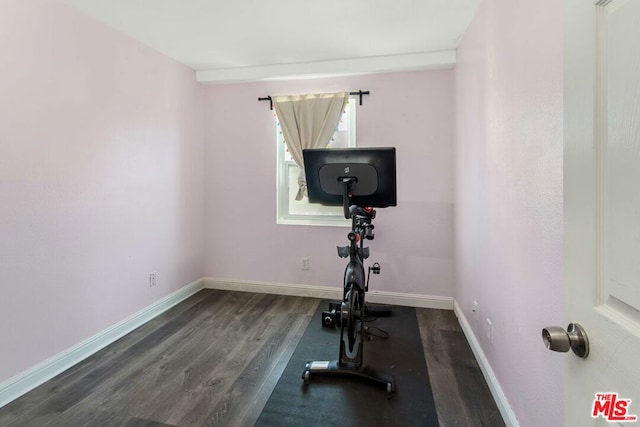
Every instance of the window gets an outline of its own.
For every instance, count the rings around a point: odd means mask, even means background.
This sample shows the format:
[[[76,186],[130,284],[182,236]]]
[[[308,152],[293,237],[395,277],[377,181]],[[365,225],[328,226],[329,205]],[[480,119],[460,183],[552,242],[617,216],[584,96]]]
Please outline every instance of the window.
[[[319,225],[350,226],[350,222],[345,219],[342,206],[336,207],[309,203],[308,198],[304,198],[296,202],[295,198],[298,188],[297,181],[300,169],[288,153],[279,124],[276,124],[277,160],[277,224]],[[344,148],[356,146],[356,103],[353,99],[346,106],[337,129],[328,145],[329,148]]]

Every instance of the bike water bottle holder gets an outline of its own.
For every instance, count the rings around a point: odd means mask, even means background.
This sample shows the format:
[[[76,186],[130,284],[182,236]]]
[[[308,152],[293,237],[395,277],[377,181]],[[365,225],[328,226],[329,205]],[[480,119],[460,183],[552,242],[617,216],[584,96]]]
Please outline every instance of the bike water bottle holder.
[[[339,257],[344,258],[348,258],[350,255],[350,246],[337,246],[337,250]],[[369,247],[364,247],[362,248],[358,248],[358,252],[360,257],[362,260],[367,259],[370,255]]]

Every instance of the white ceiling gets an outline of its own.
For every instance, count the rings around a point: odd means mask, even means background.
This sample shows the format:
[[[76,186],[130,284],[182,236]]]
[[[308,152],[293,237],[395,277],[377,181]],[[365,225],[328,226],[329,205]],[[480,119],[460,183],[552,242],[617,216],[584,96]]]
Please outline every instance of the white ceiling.
[[[69,4],[115,29],[196,70],[199,81],[211,83],[282,78],[289,78],[450,67],[455,63],[455,49],[476,11],[481,0],[208,0],[63,0]]]

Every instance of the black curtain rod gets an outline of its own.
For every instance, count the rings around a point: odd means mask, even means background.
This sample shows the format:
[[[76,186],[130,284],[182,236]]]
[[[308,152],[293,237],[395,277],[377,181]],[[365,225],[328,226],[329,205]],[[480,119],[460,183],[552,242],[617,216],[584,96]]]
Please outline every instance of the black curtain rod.
[[[356,92],[351,92],[348,94],[353,95],[358,95],[359,97],[359,105],[362,105],[364,95],[370,95],[370,91],[364,91],[360,90]],[[260,97],[259,96],[258,101],[269,101],[270,103],[270,109],[273,110],[273,103],[271,95],[266,97]]]

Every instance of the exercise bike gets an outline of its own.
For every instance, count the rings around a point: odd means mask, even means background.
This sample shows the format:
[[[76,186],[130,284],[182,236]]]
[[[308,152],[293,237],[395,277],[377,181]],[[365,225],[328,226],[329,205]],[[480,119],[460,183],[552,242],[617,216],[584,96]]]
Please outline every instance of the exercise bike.
[[[395,206],[395,148],[384,149],[304,150],[304,155],[310,201],[322,200],[327,204],[336,204],[337,198],[332,196],[341,195],[345,219],[351,219],[351,229],[348,234],[349,246],[337,246],[338,256],[350,259],[344,271],[343,298],[339,304],[330,304],[330,311],[322,314],[323,326],[340,326],[339,359],[331,361],[308,361],[301,376],[306,386],[314,375],[329,375],[357,377],[383,386],[390,398],[396,389],[394,377],[364,364],[364,343],[367,332],[365,318],[370,311],[364,297],[368,291],[370,273],[378,274],[381,270],[378,262],[369,268],[369,275],[365,278],[364,260],[369,257],[369,248],[364,246],[364,241],[374,239],[372,222],[377,212],[371,207],[363,207],[351,202],[369,202],[382,207]],[[384,307],[376,311],[386,313],[391,309]],[[393,172],[392,178],[384,176]]]

